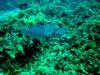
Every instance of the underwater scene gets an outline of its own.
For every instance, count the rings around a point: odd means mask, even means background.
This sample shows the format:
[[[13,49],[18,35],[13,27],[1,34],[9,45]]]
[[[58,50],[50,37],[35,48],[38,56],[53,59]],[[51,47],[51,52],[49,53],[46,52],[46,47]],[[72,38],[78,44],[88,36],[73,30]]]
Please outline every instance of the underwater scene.
[[[0,0],[0,75],[100,75],[100,0]]]

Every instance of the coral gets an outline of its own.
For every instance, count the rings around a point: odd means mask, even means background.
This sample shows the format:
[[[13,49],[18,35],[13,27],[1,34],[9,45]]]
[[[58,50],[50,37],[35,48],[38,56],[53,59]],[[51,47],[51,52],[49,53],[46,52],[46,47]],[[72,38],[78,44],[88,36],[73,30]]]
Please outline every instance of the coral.
[[[24,20],[24,23],[33,25],[37,23],[47,22],[45,21],[47,21],[45,15],[41,12],[38,13],[38,14],[31,16],[33,15],[29,16],[27,17],[29,18],[24,18],[23,22]]]
[[[24,74],[31,75],[31,74],[38,75],[45,75],[43,74],[50,75],[99,75],[100,73],[100,66],[99,68],[100,60],[100,40],[99,42],[100,36],[100,9],[100,3],[96,2],[95,0],[91,1],[84,2],[79,5],[73,9],[72,9],[67,5],[63,5],[63,4],[62,0],[55,1],[47,0],[34,0],[31,6],[24,9],[23,9],[17,14],[15,13],[11,15],[2,21],[0,19],[0,74],[3,73],[6,75],[26,75]],[[70,31],[67,35],[66,33],[61,37],[52,37],[46,38],[46,39],[41,45],[41,43],[37,38],[35,39],[29,36],[22,34],[21,29],[25,28],[25,27],[30,29],[32,27],[37,27],[38,23],[39,24],[43,25],[43,27],[47,26],[49,23],[50,28],[47,27],[46,34],[49,30],[51,35],[53,25],[57,25],[59,27],[56,31],[54,28],[54,32],[57,34],[64,34],[61,32],[64,32],[63,28],[67,29]],[[34,31],[39,33],[39,36],[40,34],[41,33],[37,30]],[[41,32],[44,29],[42,28]],[[31,1],[33,0],[28,0]],[[26,33],[27,29],[25,32]]]

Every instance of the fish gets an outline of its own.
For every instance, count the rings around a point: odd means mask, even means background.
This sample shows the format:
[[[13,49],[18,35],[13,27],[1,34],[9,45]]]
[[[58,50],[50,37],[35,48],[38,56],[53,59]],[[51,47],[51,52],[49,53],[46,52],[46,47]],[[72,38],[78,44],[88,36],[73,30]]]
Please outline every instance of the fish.
[[[11,15],[16,13],[17,14],[21,11],[19,7],[18,9],[18,0],[0,0],[0,22],[4,21],[8,16],[12,16]]]
[[[0,10],[12,10],[16,8],[17,6],[18,1],[16,0],[0,0]]]
[[[61,28],[56,25],[50,25],[52,24],[48,25],[38,25],[34,26],[31,28],[25,28],[21,29],[21,32],[26,35],[36,39],[39,39],[40,41],[40,38],[45,38],[43,39],[47,38],[58,37],[60,37],[65,34],[68,33],[68,30],[67,30],[63,28]]]

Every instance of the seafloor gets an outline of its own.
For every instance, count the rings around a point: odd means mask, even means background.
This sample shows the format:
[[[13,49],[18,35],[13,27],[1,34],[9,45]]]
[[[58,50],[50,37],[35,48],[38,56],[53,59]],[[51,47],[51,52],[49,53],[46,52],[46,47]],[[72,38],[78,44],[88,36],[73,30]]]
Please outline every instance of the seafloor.
[[[0,75],[100,75],[100,1],[98,0],[70,0],[29,0],[28,4],[27,1],[23,4],[22,3],[19,7],[21,10],[17,12],[14,12],[8,16],[8,15],[4,18],[0,19]],[[38,25],[48,25],[46,24],[52,25],[56,25],[62,28],[68,29],[68,33],[65,34],[61,37],[52,37],[44,38],[43,37],[42,42],[38,39],[33,37],[28,36],[22,33],[21,29],[24,28],[32,27]],[[28,33],[29,32],[25,33],[28,34]],[[39,34],[42,35],[42,33]],[[49,29],[47,32],[48,33]]]

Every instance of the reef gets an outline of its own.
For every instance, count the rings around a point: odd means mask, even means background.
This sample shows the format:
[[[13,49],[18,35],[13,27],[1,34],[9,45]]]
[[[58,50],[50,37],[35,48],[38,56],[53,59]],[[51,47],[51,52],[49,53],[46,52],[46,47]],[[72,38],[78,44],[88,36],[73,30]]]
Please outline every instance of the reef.
[[[56,1],[48,0],[35,0],[33,1],[29,0],[28,2],[24,0],[26,2],[19,2],[19,5],[20,11],[16,13],[15,12],[12,14],[0,20],[0,74],[9,75],[99,75],[100,73],[100,22],[100,4],[99,0],[92,0],[94,1],[87,0],[81,1],[83,0],[78,0],[79,4],[78,2],[77,6],[75,2],[76,7],[71,7],[71,5],[74,6],[70,2],[70,5],[65,5],[67,4],[66,0],[54,0]],[[21,30],[24,28],[30,28],[39,25],[43,25],[41,26],[46,27],[48,24],[52,26],[49,27],[53,27],[55,25],[61,28],[62,29],[55,32],[63,35],[61,37],[55,36],[57,37],[52,37],[50,36],[43,39],[41,41],[33,36],[31,37],[23,34]],[[38,32],[39,36],[40,35],[42,34],[37,30],[33,30],[32,34]],[[68,29],[69,33],[65,33],[65,30],[64,30],[64,34],[63,33],[63,29],[64,29]],[[45,31],[46,34],[49,30],[51,32],[53,31],[49,28]],[[76,0],[71,0],[71,1],[76,2],[75,1]],[[27,32],[27,34],[31,34],[30,33]],[[23,32],[25,31],[25,33],[26,33],[25,29]]]

